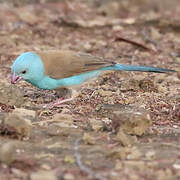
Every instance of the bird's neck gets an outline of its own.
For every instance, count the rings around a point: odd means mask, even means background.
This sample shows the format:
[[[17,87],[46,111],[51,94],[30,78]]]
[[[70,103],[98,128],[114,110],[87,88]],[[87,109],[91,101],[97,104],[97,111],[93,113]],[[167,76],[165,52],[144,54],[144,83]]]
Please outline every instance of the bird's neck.
[[[41,89],[51,90],[55,89],[60,85],[58,85],[56,80],[48,77],[49,76],[45,76],[40,80],[28,80],[26,81],[37,87]]]

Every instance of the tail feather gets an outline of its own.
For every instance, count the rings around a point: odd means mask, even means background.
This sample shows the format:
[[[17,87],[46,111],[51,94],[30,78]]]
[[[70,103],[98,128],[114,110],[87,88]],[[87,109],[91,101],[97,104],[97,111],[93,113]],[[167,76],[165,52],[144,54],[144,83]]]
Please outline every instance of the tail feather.
[[[129,65],[115,64],[115,65],[107,67],[101,68],[101,70],[117,70],[130,71],[134,71],[149,72],[161,73],[170,72],[176,72],[176,71],[168,69],[155,67],[147,66],[139,66]]]

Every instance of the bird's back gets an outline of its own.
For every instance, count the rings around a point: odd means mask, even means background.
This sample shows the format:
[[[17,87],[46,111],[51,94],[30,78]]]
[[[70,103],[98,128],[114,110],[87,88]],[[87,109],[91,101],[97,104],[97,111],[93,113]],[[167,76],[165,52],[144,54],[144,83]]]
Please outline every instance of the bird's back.
[[[99,69],[103,67],[114,65],[116,63],[105,60],[102,58],[79,52],[79,53],[67,50],[61,50],[59,51],[48,51],[44,52],[40,51],[36,52],[40,57],[43,63],[45,71],[45,74],[52,78],[57,79],[59,79],[73,76],[79,74]]]

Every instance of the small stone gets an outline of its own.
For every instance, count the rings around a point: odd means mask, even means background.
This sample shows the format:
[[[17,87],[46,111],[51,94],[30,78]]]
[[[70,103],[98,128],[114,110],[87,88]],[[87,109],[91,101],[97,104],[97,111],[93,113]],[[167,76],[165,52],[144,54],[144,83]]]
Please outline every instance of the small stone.
[[[116,148],[112,150],[109,153],[108,151],[107,157],[109,157],[115,159],[130,159],[128,160],[132,159],[130,160],[137,159],[141,159],[139,158],[143,155],[142,154],[138,149],[138,148],[134,146],[135,147],[124,147]]]
[[[127,79],[122,81],[121,80],[120,89],[122,92],[131,91],[136,91],[140,89],[139,84],[139,80],[131,79]]]
[[[74,157],[70,155],[66,155],[64,159],[64,162],[71,164],[75,163],[75,161]]]
[[[118,160],[115,165],[115,170],[121,170],[123,167],[123,163],[122,162]]]
[[[126,147],[120,147],[122,148],[118,148],[111,150],[112,151],[108,152],[107,157],[115,159],[126,159],[126,158],[128,154],[129,149]]]
[[[29,137],[31,133],[32,128],[31,121],[26,119],[19,114],[17,113],[11,113],[7,114],[2,125],[2,127],[5,126],[7,126],[14,129],[17,134],[17,136],[21,139],[25,137]]]
[[[119,109],[118,111],[116,110],[110,115],[112,120],[112,125],[115,129],[116,133],[119,126],[122,130],[128,134],[142,136],[140,135],[144,134],[148,127],[150,127],[152,123],[152,121],[150,117],[149,112],[142,108],[132,107],[134,106],[129,106],[128,108],[124,107],[119,107]]]
[[[15,146],[16,148],[16,143],[12,141],[13,142],[7,142],[1,145],[0,148],[0,160],[1,162],[6,164],[8,165],[12,163],[15,159],[15,154],[16,150]]]
[[[127,156],[127,159],[141,159],[139,158],[143,155],[142,154],[136,146],[135,146],[133,147],[132,147]]]
[[[144,161],[126,161],[125,160],[124,165],[128,167],[133,167],[137,168],[141,170],[144,170],[146,167],[146,165]]]
[[[140,89],[144,91],[145,92],[158,92],[158,90],[156,86],[155,88],[154,82],[152,80],[148,79],[144,79],[139,81],[139,85]]]
[[[66,173],[65,175],[64,173],[63,179],[66,180],[74,180],[75,179],[74,175],[70,173]]]
[[[95,144],[96,141],[95,138],[88,133],[84,133],[83,138],[82,138],[85,144],[87,144],[91,145]]]
[[[88,52],[92,49],[92,45],[88,42],[87,42],[83,44],[84,49],[87,53]]]
[[[151,150],[152,151],[148,151],[145,155],[148,160],[151,160],[155,158],[156,152]]]
[[[151,38],[155,40],[159,40],[162,36],[162,35],[159,31],[159,29],[152,27],[151,30]]]
[[[132,136],[127,134],[122,130],[120,129],[117,134],[115,138],[116,141],[120,142],[121,145],[126,146],[130,146],[136,142],[138,140],[136,138]]]
[[[113,28],[114,31],[119,31],[123,30],[123,26],[118,25],[114,25]]]
[[[102,89],[98,89],[100,90],[97,90],[97,92],[100,96],[105,97],[110,96],[114,93],[111,91],[106,91]]]
[[[173,167],[176,169],[180,169],[180,164],[173,164]]]
[[[61,127],[65,128],[69,127],[76,128],[77,126],[76,127],[72,118],[72,115],[67,114],[63,114],[57,113],[59,114],[55,114],[52,120],[52,122],[53,124],[58,126]]]
[[[0,101],[1,103],[10,105],[19,107],[23,105],[25,102],[24,96],[23,95],[23,91],[21,90],[17,87],[12,85],[8,85],[2,82],[0,82]]]
[[[25,109],[21,108],[17,108],[12,112],[15,113],[16,113],[20,115],[20,116],[25,118],[26,119],[34,120],[36,116],[36,112],[33,110]]]
[[[90,123],[93,130],[97,132],[98,131],[104,130],[103,129],[104,125],[102,121],[101,120],[91,119],[90,118]]]
[[[51,167],[47,164],[42,164],[41,167],[45,170],[51,170]]]
[[[165,93],[167,92],[167,88],[161,85],[157,85],[157,88],[158,92]]]
[[[23,171],[19,169],[13,168],[11,170],[13,174],[16,174],[14,175],[21,179],[27,179],[28,177],[28,173],[26,173]]]
[[[42,171],[33,172],[30,176],[30,179],[33,180],[58,180],[58,179],[54,172],[50,171],[44,171],[40,170]]]

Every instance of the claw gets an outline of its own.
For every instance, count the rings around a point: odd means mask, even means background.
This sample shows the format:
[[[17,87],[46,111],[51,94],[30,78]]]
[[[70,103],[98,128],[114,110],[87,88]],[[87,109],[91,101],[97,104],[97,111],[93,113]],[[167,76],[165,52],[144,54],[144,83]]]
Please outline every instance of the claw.
[[[54,102],[47,105],[44,105],[43,108],[53,109],[51,108],[55,107],[61,107],[67,106],[69,105],[65,105],[62,103],[68,102],[73,100],[73,98],[69,98],[67,99],[63,99],[65,100],[59,99],[58,99]],[[59,106],[59,105],[60,105],[61,106]]]

